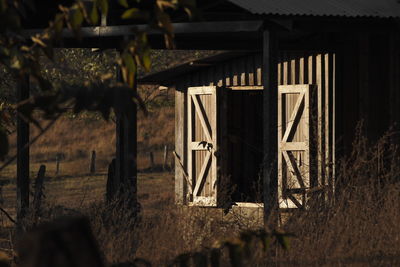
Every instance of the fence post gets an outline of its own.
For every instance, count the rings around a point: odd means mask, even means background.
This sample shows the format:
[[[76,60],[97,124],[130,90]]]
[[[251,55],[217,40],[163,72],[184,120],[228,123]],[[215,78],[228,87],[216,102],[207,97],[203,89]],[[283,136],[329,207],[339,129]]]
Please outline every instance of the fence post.
[[[44,195],[43,190],[44,192],[44,186],[43,186],[45,175],[46,170],[46,166],[45,165],[41,165],[38,172],[37,177],[35,181],[34,188],[34,196],[33,201],[34,211],[34,215],[35,225],[37,221],[37,220],[40,215],[41,209],[41,204],[42,198]]]
[[[111,162],[108,167],[108,174],[106,188],[106,200],[109,204],[114,198],[117,190],[120,185],[116,184],[115,174],[116,162],[115,157]]]
[[[61,157],[60,153],[57,153],[56,156],[56,169],[55,174],[58,175],[60,170],[60,163]]]
[[[168,154],[168,145],[165,145],[164,147],[163,162],[163,170],[165,171],[167,166]]]
[[[96,170],[96,152],[94,149],[91,154],[90,167],[90,174],[94,174]]]
[[[152,151],[150,153],[149,151],[150,166],[151,169],[154,169],[155,165],[154,160],[154,155]]]

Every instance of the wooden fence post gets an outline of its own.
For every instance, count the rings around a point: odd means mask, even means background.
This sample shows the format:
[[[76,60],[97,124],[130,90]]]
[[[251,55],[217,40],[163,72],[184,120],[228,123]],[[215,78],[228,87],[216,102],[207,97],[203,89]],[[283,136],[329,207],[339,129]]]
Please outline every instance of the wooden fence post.
[[[96,152],[94,149],[91,154],[90,167],[90,174],[94,174],[96,171]]]
[[[60,153],[57,153],[56,156],[56,167],[55,174],[58,175],[60,170],[60,165],[61,157]]]
[[[106,200],[109,204],[114,198],[119,185],[116,182],[115,175],[116,161],[114,157],[108,167],[108,175],[106,187]]]
[[[154,155],[152,151],[150,151],[149,154],[150,164],[150,168],[153,169],[154,169],[155,165],[154,160]]]
[[[43,190],[44,192],[44,186],[43,186],[46,169],[46,165],[41,165],[38,172],[37,177],[35,181],[34,188],[33,205],[34,209],[34,213],[35,225],[37,221],[37,220],[40,215],[42,198],[44,195]]]
[[[165,145],[164,147],[163,162],[163,170],[165,171],[167,167],[168,153],[168,145]]]

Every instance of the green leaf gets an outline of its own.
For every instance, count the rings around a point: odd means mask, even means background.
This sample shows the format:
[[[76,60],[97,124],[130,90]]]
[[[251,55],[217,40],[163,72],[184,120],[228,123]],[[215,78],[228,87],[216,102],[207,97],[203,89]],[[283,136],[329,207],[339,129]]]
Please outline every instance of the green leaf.
[[[63,29],[64,25],[64,21],[63,16],[62,14],[58,14],[55,16],[54,25],[54,29],[56,33],[57,34],[59,35]]]
[[[131,54],[127,53],[123,53],[122,57],[124,65],[128,68],[129,72],[134,73],[136,72],[136,63],[135,63],[133,58]]]
[[[118,3],[122,6],[126,8],[130,7],[129,6],[127,0],[118,0]]]
[[[137,19],[142,17],[141,11],[137,8],[132,8],[127,10],[122,14],[121,18],[124,19]]]
[[[122,68],[123,77],[126,83],[130,85],[129,86],[133,88],[134,84],[135,76],[137,67],[136,63],[133,58],[132,55],[126,52],[122,54],[122,60],[124,65]]]
[[[98,10],[96,5],[94,4],[90,13],[90,19],[92,24],[94,25],[98,23],[99,19],[99,15]]]
[[[151,60],[150,53],[150,49],[146,49],[143,53],[142,57],[143,63],[143,65],[146,71],[150,71],[151,67]]]
[[[80,27],[82,23],[84,18],[82,13],[80,9],[73,9],[70,18],[70,22],[73,29],[76,30]]]
[[[9,150],[9,144],[7,135],[3,127],[0,124],[0,161],[3,161],[5,156],[8,154]]]

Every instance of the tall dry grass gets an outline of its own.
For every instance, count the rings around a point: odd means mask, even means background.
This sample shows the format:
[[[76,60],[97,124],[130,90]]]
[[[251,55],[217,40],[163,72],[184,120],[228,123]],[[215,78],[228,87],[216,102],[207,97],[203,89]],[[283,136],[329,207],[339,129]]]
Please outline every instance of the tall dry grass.
[[[263,266],[270,264],[278,266],[396,266],[400,264],[400,168],[399,164],[400,160],[397,148],[393,143],[394,134],[387,134],[373,145],[360,135],[355,140],[352,154],[340,160],[337,165],[335,199],[330,203],[314,203],[312,209],[293,213],[282,229],[286,233],[294,233],[289,250],[285,251],[276,246],[264,253],[260,246],[253,246],[251,260],[246,261],[246,266]],[[235,221],[227,221],[213,210],[189,207],[176,207],[170,196],[155,203],[150,214],[145,211],[140,221],[135,225],[127,223],[122,214],[117,212],[115,216],[119,219],[113,227],[114,231],[106,230],[106,223],[98,219],[101,211],[91,215],[95,231],[106,259],[110,262],[128,262],[137,257],[148,259],[156,266],[162,266],[178,255],[190,251],[200,251],[215,244],[218,240],[237,237],[244,229],[238,227],[246,223]],[[222,266],[230,266],[227,260],[222,262]],[[243,217],[239,220],[247,220]]]
[[[375,143],[371,143],[359,132],[353,144],[352,153],[336,162],[335,200],[327,204],[321,202],[313,203],[311,210],[295,212],[281,229],[292,234],[290,250],[284,251],[275,246],[265,253],[258,245],[251,249],[251,260],[246,262],[246,266],[263,266],[271,264],[277,266],[396,266],[400,264],[400,161],[398,148],[395,144],[396,133],[388,133]],[[155,266],[163,266],[179,255],[191,251],[199,251],[213,246],[219,241],[238,236],[252,224],[244,216],[229,220],[215,209],[175,206],[173,199],[173,185],[171,181],[169,186],[164,188],[165,194],[148,194],[148,189],[139,190],[139,199],[143,205],[139,219],[132,219],[123,207],[110,205],[99,202],[85,206],[72,212],[89,216],[93,230],[107,263],[131,262],[137,257],[149,260]],[[62,148],[71,159],[79,158],[78,150],[91,151],[95,145],[98,154],[112,156],[114,145],[114,125],[94,120],[76,119],[62,118],[58,125],[33,147],[32,151],[37,160],[51,158]],[[166,142],[172,142],[173,134],[173,111],[168,107],[165,111],[155,112],[150,117],[139,121],[139,142],[145,147],[155,147]],[[69,211],[54,212],[54,208],[50,208],[49,220],[52,216],[67,215]],[[148,186],[153,188],[161,185],[149,181]],[[60,139],[64,140],[62,146],[56,147]],[[224,260],[221,266],[229,266],[228,261]],[[157,136],[150,140],[147,136]]]
[[[400,264],[400,160],[397,146],[393,142],[396,135],[389,132],[373,145],[361,135],[359,131],[353,145],[352,153],[348,156],[341,159],[336,166],[336,179],[335,198],[333,202],[326,205],[317,202],[312,209],[294,214],[284,227],[285,231],[295,233],[296,237],[292,241],[291,249],[274,257],[274,261],[286,265],[318,266],[322,265],[331,266],[343,265],[364,266],[394,266]]]

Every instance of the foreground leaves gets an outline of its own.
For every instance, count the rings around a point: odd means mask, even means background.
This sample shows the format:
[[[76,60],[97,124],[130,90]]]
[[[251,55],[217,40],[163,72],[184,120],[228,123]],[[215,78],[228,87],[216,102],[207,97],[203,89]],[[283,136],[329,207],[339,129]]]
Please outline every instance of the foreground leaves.
[[[195,8],[195,0],[157,0],[145,5],[141,5],[145,0],[130,1],[126,0],[118,0],[119,5],[126,9],[120,13],[123,19],[136,21],[145,21],[148,25],[148,30],[138,31],[132,28],[133,37],[127,40],[116,61],[120,68],[122,75],[122,83],[118,85],[102,84],[86,84],[70,88],[65,87],[60,90],[56,90],[50,80],[42,74],[42,66],[39,59],[42,54],[46,55],[50,60],[54,60],[54,47],[62,38],[66,26],[73,34],[77,40],[81,39],[81,30],[84,25],[98,25],[100,17],[107,17],[110,6],[110,0],[93,0],[90,4],[82,0],[75,0],[71,6],[60,5],[57,13],[46,29],[31,36],[24,34],[21,21],[28,19],[26,10],[35,11],[39,7],[34,5],[39,2],[16,0],[0,0],[0,64],[17,80],[22,80],[29,76],[30,80],[36,82],[42,93],[13,107],[23,119],[41,128],[38,120],[34,118],[33,114],[35,110],[41,111],[47,119],[67,111],[66,106],[73,105],[74,112],[79,112],[85,110],[98,111],[107,119],[112,111],[123,113],[136,106],[131,103],[135,102],[140,106],[145,106],[134,91],[136,84],[136,75],[139,65],[148,72],[151,68],[150,47],[146,31],[156,29],[164,33],[166,48],[174,48],[174,38],[172,22],[169,14],[171,10],[183,9],[189,16],[193,15]],[[5,121],[0,116],[0,161],[8,152],[7,132],[4,128]]]
[[[261,245],[265,253],[272,243],[275,243],[285,250],[289,249],[289,240],[292,234],[284,233],[279,231],[267,232],[261,229],[262,230],[255,230],[242,232],[239,238],[232,240],[224,241],[220,243],[216,244],[216,246],[199,252],[187,253],[180,255],[167,266],[170,267],[187,267],[191,266],[202,267],[217,267],[221,266],[221,261],[223,257],[224,251],[228,252],[230,266],[235,267],[240,267],[247,266],[245,263],[253,257],[253,251],[255,247]]]

